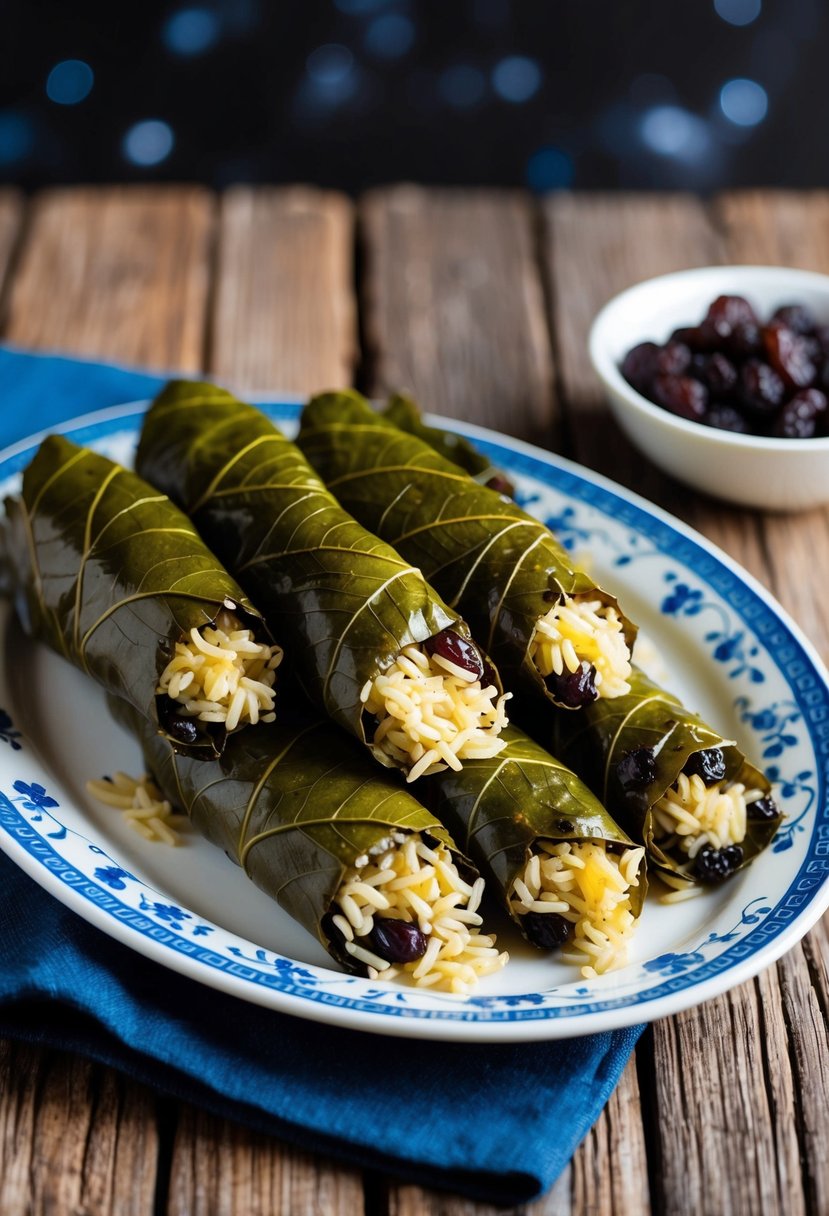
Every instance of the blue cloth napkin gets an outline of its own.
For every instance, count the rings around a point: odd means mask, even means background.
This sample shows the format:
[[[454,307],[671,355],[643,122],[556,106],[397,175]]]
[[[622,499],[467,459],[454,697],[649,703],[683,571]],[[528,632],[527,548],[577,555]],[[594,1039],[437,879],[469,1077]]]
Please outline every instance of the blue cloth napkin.
[[[384,1037],[337,1029],[270,1012],[206,988],[128,950],[66,909],[0,854],[0,1034],[80,1052],[160,1089],[307,1149],[408,1180],[503,1204],[528,1202],[551,1186],[600,1112],[618,1080],[642,1028],[638,1027],[568,1041],[519,1045],[448,1044]],[[82,413],[153,395],[163,381],[157,377],[121,368],[0,348],[0,447]]]

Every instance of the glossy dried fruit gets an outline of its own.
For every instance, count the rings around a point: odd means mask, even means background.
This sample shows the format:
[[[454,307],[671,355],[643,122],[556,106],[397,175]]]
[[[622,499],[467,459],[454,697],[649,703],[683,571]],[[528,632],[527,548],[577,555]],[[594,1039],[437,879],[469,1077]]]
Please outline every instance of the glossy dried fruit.
[[[708,357],[704,373],[704,380],[713,398],[726,399],[732,396],[738,385],[739,375],[736,367],[733,362],[720,352],[715,352]]]
[[[526,934],[529,940],[540,949],[552,950],[564,944],[571,935],[574,926],[557,913],[538,913],[530,912],[522,917],[522,923]]]
[[[403,964],[417,960],[425,954],[427,946],[426,938],[416,924],[397,919],[374,917],[374,928],[368,936],[369,949],[383,959],[390,962]]]
[[[774,413],[783,402],[786,390],[783,380],[770,365],[757,359],[749,359],[741,370],[739,392],[741,403],[755,415],[769,416]]]
[[[811,388],[797,393],[784,405],[775,421],[772,433],[775,437],[805,439],[813,438],[821,430],[827,415],[827,396],[819,390]]]
[[[578,709],[597,700],[598,692],[595,681],[596,668],[584,661],[575,672],[564,671],[561,675],[550,675],[545,680],[546,685],[555,700],[560,704],[569,708]]]
[[[484,675],[484,663],[480,652],[474,643],[464,638],[450,627],[427,639],[423,644],[423,648],[427,654],[440,657],[465,671],[475,675],[480,680]]]
[[[726,343],[726,348],[731,356],[738,359],[759,355],[762,351],[762,339],[760,325],[752,321],[736,325]]]
[[[801,336],[781,323],[776,322],[764,327],[762,332],[764,347],[767,359],[791,391],[810,386],[816,378],[817,369],[810,355],[807,341]]]
[[[680,376],[685,374],[691,364],[691,350],[686,344],[671,340],[666,346],[661,349],[656,357],[656,375],[675,375]]]
[[[700,381],[689,376],[658,376],[654,382],[654,400],[670,412],[691,421],[701,421],[705,414],[708,401],[708,390]]]
[[[750,434],[752,429],[748,421],[738,408],[730,404],[716,402],[710,406],[705,418],[706,424],[715,428],[737,434]]]
[[[748,324],[757,324],[757,318],[752,307],[746,299],[740,296],[720,295],[710,305],[703,324],[721,340],[729,339],[737,326]]]
[[[696,775],[700,776],[706,786],[710,786],[724,779],[726,772],[725,756],[720,748],[711,748],[692,753],[685,765],[683,771],[689,777]]]
[[[815,329],[815,320],[812,313],[806,306],[799,304],[788,304],[776,309],[771,318],[771,322],[779,322],[789,329],[800,335],[812,334]]]
[[[708,846],[703,848],[697,853],[693,867],[693,874],[700,881],[706,883],[719,883],[728,878],[742,863],[744,859],[744,851],[740,845],[732,845],[718,850]]]
[[[622,375],[637,391],[647,394],[656,374],[656,362],[661,349],[655,342],[643,342],[632,348],[625,356],[621,366]]]
[[[758,820],[770,820],[778,817],[780,813],[779,807],[771,796],[766,796],[747,804],[746,813],[748,819]]]

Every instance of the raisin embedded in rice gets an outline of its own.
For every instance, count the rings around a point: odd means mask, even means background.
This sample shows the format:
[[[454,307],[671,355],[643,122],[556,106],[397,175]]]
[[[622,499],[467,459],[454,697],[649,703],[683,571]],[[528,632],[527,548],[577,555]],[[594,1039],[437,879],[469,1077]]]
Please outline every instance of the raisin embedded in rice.
[[[742,865],[744,858],[744,849],[739,845],[731,845],[718,850],[710,846],[703,847],[697,854],[693,867],[693,874],[700,881],[706,883],[718,883],[723,881]]]
[[[685,765],[683,771],[688,777],[700,776],[706,786],[710,786],[724,779],[726,774],[726,764],[723,752],[720,748],[711,748],[692,753]]]
[[[559,675],[553,674],[545,678],[545,683],[552,696],[558,703],[569,708],[578,709],[598,699],[598,690],[595,682],[596,674],[595,667],[584,661],[575,672],[564,671]]]
[[[780,811],[774,799],[770,796],[766,796],[747,804],[746,809],[746,815],[749,820],[761,821],[774,819],[779,817]]]
[[[574,926],[558,913],[538,913],[530,912],[521,917],[521,923],[529,941],[540,949],[552,950],[564,944],[570,938]]]
[[[474,643],[464,638],[453,629],[447,628],[427,639],[423,644],[423,649],[427,654],[437,656],[472,674],[479,680],[484,676],[484,665],[480,652]]]
[[[415,961],[425,954],[427,946],[427,939],[415,923],[389,918],[375,917],[373,929],[368,936],[369,947],[378,956],[391,963],[406,963]]]

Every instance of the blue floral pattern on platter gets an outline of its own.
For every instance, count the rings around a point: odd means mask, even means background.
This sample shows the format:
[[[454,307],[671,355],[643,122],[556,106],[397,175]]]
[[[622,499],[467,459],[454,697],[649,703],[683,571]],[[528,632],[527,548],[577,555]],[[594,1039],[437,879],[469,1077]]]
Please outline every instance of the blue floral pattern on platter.
[[[379,1016],[381,1022],[402,1018],[441,1023],[517,1024],[537,1020],[567,1023],[567,1034],[591,1029],[590,1016],[620,1011],[641,1019],[660,1013],[660,1002],[694,1003],[694,991],[769,952],[796,921],[824,903],[829,872],[829,827],[825,799],[829,761],[829,690],[809,651],[758,589],[710,552],[698,538],[609,484],[561,461],[493,437],[475,437],[488,456],[516,480],[523,502],[555,528],[568,549],[594,551],[623,578],[647,580],[656,613],[677,622],[697,652],[709,658],[755,753],[763,762],[788,815],[771,846],[788,875],[783,886],[766,883],[713,930],[709,925],[656,956],[613,975],[530,992],[481,994],[459,1002],[409,988],[378,984],[286,958],[208,922],[135,876],[122,860],[63,821],[60,793],[43,767],[22,747],[9,710],[0,710],[0,738],[14,754],[18,772],[0,771],[0,842],[15,856],[23,856],[71,893],[76,911],[90,904],[117,923],[140,950],[142,940],[197,965],[207,983],[220,974],[289,1000],[295,1013],[308,1001]],[[72,437],[123,453],[133,440],[138,420],[135,410],[84,425]],[[297,405],[266,406],[276,421],[291,424],[299,414]],[[30,457],[25,451],[0,464],[0,479],[20,470]]]

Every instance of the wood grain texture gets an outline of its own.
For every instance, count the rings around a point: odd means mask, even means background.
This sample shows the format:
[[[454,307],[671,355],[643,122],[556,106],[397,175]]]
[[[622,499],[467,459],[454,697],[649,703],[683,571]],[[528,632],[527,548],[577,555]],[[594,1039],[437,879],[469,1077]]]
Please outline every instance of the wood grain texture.
[[[604,1216],[603,1210],[596,1208],[577,1208],[573,1206],[571,1169],[567,1168],[562,1174],[547,1194],[536,1201],[516,1208],[495,1207],[485,1203],[479,1203],[446,1193],[405,1185],[390,1188],[386,1197],[387,1206],[385,1210],[388,1216]]]
[[[214,207],[211,195],[197,187],[58,189],[36,197],[23,250],[10,293],[6,337],[22,345],[175,370],[195,371],[202,365],[210,249]]]
[[[285,1147],[275,1150],[274,1141],[189,1107],[183,1107],[175,1142],[167,1210],[168,1216],[272,1216],[277,1213],[293,1216],[362,1216],[363,1192],[359,1173]]]
[[[13,256],[20,235],[24,212],[23,196],[17,191],[7,188],[0,188],[0,327],[3,323],[13,261]]]
[[[0,1212],[7,1216],[49,1212],[50,1216],[105,1216],[116,1211],[120,1216],[148,1216],[153,1212],[157,1147],[153,1100],[146,1090],[82,1059],[0,1041]]]
[[[542,289],[535,253],[535,231],[531,207],[525,196],[487,191],[439,191],[403,186],[371,193],[361,205],[364,262],[362,292],[366,387],[377,395],[402,388],[411,391],[427,410],[499,428],[545,444],[550,441],[554,414],[551,353],[544,320]]]
[[[335,193],[296,187],[284,189],[235,188],[222,197],[216,296],[209,367],[217,377],[231,381],[240,392],[282,390],[303,395],[351,384],[358,351],[353,286],[353,207],[347,198]]]
[[[714,218],[721,230],[727,259],[732,262],[791,266],[826,273],[829,269],[829,191],[790,192],[786,191],[753,190],[732,192],[722,196],[714,204]]]
[[[651,1209],[649,1190],[647,1151],[642,1119],[642,1106],[636,1069],[636,1059],[631,1058],[601,1117],[590,1131],[580,1150],[575,1155],[572,1166],[572,1210],[575,1215],[585,1213],[594,1216],[649,1216]]]

